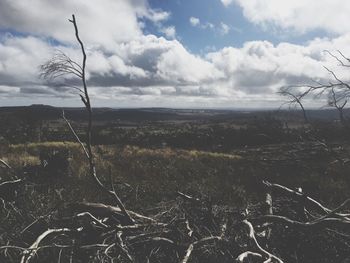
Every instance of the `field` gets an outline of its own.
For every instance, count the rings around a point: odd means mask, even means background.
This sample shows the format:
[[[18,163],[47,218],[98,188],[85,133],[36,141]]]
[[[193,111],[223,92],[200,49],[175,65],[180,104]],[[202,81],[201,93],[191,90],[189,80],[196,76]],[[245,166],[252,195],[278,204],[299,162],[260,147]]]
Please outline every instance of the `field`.
[[[118,111],[97,109],[93,134],[93,150],[96,156],[96,168],[105,185],[113,186],[128,209],[149,216],[167,212],[170,216],[182,201],[181,194],[209,202],[213,211],[229,211],[229,216],[238,218],[244,213],[256,214],[265,198],[265,187],[263,181],[280,184],[293,189],[301,188],[303,192],[331,208],[336,207],[350,196],[350,159],[349,129],[332,120],[332,113],[315,112],[312,124],[304,124],[298,112],[291,114],[284,112],[256,112],[180,110],[167,110],[163,109]],[[98,202],[114,205],[112,200],[100,191],[89,177],[88,165],[83,152],[60,117],[60,109],[38,106],[27,109],[7,108],[0,110],[2,140],[0,158],[14,169],[9,170],[4,166],[0,167],[2,181],[17,178],[23,179],[25,183],[18,188],[15,196],[3,196],[2,223],[0,227],[0,246],[12,244],[21,247],[28,247],[38,234],[51,226],[50,219],[64,213],[67,203]],[[345,262],[350,259],[348,237],[326,230],[308,232],[303,229],[294,231],[279,226],[272,230],[273,235],[269,245],[278,256],[288,262]],[[226,248],[222,245],[222,255],[213,257],[198,255],[198,262],[228,262],[227,255],[231,252],[231,260],[235,259],[244,248]],[[86,124],[80,120],[85,116],[81,110],[65,109],[82,139]],[[283,196],[273,197],[275,214],[288,210]],[[10,262],[19,256],[19,252],[7,251],[0,255],[1,262]],[[51,262],[52,258],[44,255],[36,258],[39,262]],[[62,262],[70,257],[68,252],[62,256]],[[150,262],[168,262],[158,258]],[[292,206],[289,216],[295,217]]]

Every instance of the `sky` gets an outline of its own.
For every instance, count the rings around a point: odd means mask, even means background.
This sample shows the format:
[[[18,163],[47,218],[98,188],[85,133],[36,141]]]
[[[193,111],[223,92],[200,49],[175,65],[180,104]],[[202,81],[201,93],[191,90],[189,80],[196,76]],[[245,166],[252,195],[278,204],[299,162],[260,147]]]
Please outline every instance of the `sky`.
[[[349,72],[324,50],[335,52],[339,50],[350,57],[350,1],[338,0],[63,0],[0,0],[0,106],[43,104],[58,106],[82,106],[77,93],[67,84],[73,81],[73,76],[66,76],[53,80],[41,79],[39,67],[58,52],[63,52],[76,61],[81,63],[81,54],[74,35],[74,29],[68,21],[72,14],[76,16],[81,37],[87,49],[87,82],[94,107],[163,107],[186,108],[278,108],[286,100],[277,94],[280,87],[292,85],[305,85],[317,82],[328,83],[332,77],[324,66],[336,72],[345,81],[349,81]],[[318,103],[308,102],[310,106]]]

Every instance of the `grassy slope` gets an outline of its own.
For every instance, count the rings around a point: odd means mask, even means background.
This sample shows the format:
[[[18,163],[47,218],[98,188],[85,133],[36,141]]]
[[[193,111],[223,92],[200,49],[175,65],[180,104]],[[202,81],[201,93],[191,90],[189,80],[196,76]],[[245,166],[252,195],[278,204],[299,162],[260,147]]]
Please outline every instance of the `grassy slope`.
[[[325,151],[308,144],[295,147],[291,145],[270,145],[260,148],[250,148],[238,149],[230,154],[215,153],[192,150],[176,150],[168,148],[156,149],[147,149],[131,146],[120,148],[113,146],[98,146],[94,148],[97,158],[97,168],[104,181],[109,185],[111,173],[116,188],[128,208],[144,214],[152,214],[152,209],[160,203],[176,199],[176,190],[204,198],[211,198],[213,204],[228,204],[239,209],[254,209],[254,204],[263,199],[260,181],[266,179],[292,187],[301,186],[315,197],[334,207],[350,195],[348,190],[350,185],[349,166],[334,162],[334,157]],[[26,186],[21,190],[16,202],[17,209],[8,214],[4,209],[0,215],[3,219],[0,228],[0,245],[4,245],[8,242],[28,247],[34,238],[30,231],[21,232],[24,228],[41,216],[46,215],[57,208],[60,209],[67,202],[89,201],[111,203],[108,199],[98,191],[86,175],[87,169],[84,157],[78,144],[69,142],[52,142],[11,145],[0,149],[1,156],[15,168],[18,175],[27,179]],[[286,258],[289,252],[296,245],[299,252],[312,258],[318,253],[321,259],[326,256],[333,241],[320,235],[320,237],[286,234],[284,228],[276,228],[276,240],[271,241],[280,253],[288,251],[282,256]],[[35,174],[22,175],[22,167],[26,165],[36,165],[40,163],[40,152],[50,152],[54,151],[67,152],[69,157],[69,173],[42,172]],[[47,221],[43,218],[35,232],[39,234],[48,228]],[[1,180],[11,177],[5,170],[0,168]],[[280,202],[274,199],[277,214],[285,206],[279,207]],[[333,252],[344,257],[344,253]],[[302,262],[314,262],[307,259]],[[284,238],[281,243],[280,234]],[[301,248],[297,246],[302,243]]]
[[[163,200],[174,198],[176,191],[182,191],[198,195],[211,196],[216,203],[234,203],[240,206],[245,205],[248,199],[259,198],[260,182],[264,179],[294,187],[302,186],[305,191],[324,201],[336,204],[349,195],[350,180],[347,175],[348,167],[335,163],[331,164],[334,160],[333,156],[321,149],[309,149],[307,144],[297,150],[293,149],[288,145],[279,145],[260,148],[242,149],[230,154],[216,153],[192,150],[177,150],[168,148],[156,149],[147,149],[131,146],[120,148],[113,146],[95,146],[98,173],[110,184],[110,175],[129,206],[143,207],[151,206]],[[16,145],[11,145],[2,150],[2,157],[20,172],[21,167],[40,163],[39,156],[42,151],[69,151],[71,176],[55,175],[44,175],[50,179],[41,178],[37,181],[31,177],[32,183],[46,184],[48,188],[55,187],[56,182],[63,187],[68,196],[73,192],[75,196],[68,199],[92,199],[96,198],[94,187],[86,176],[86,169],[85,160],[78,144],[69,142],[51,142],[47,143],[36,143]],[[120,183],[128,183],[128,187]],[[79,192],[82,196],[78,197]]]

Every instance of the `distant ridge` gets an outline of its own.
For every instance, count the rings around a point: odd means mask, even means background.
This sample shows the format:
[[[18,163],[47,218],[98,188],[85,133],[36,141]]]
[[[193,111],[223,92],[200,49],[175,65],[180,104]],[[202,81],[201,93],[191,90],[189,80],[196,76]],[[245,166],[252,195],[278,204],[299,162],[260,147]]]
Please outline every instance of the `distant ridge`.
[[[299,116],[300,110],[263,110],[243,109],[239,110],[235,109],[182,109],[158,107],[154,107],[146,108],[142,107],[138,108],[116,108],[103,107],[99,108],[93,108],[94,119],[97,121],[156,121],[179,120],[215,120],[244,118],[269,117],[285,118],[286,116],[293,115]],[[0,117],[4,115],[12,115],[21,118],[28,118],[40,120],[53,120],[62,118],[62,111],[64,110],[67,117],[73,120],[80,121],[85,120],[86,115],[85,108],[81,107],[58,107],[42,104],[33,104],[29,106],[12,106],[0,107]],[[311,119],[330,120],[334,120],[338,119],[338,114],[336,110],[332,109],[314,109],[306,111]],[[350,116],[350,109],[344,109],[344,116]]]

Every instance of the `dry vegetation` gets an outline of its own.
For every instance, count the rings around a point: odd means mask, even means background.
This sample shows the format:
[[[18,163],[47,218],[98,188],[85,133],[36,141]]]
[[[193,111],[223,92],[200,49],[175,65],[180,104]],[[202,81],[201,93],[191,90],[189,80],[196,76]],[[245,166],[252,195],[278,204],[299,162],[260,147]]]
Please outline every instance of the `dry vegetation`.
[[[312,138],[307,141],[231,149],[226,149],[225,153],[190,149],[156,148],[151,149],[134,146],[92,145],[92,110],[85,78],[86,56],[74,16],[71,21],[83,54],[82,66],[63,54],[55,57],[42,67],[44,77],[54,78],[67,73],[77,76],[82,82],[81,97],[88,114],[84,140],[65,116],[63,116],[76,142],[52,142],[5,145],[0,149],[1,159],[0,166],[1,172],[0,195],[2,202],[0,232],[0,262],[11,262],[193,262],[349,262],[350,256],[349,166],[347,144],[335,144]],[[282,128],[280,135],[289,133]],[[306,134],[312,134],[308,125]]]
[[[246,219],[253,224],[260,245],[286,262],[316,262],[341,262],[348,256],[347,226],[304,226],[282,221],[272,221],[270,237],[266,242],[266,229],[258,219],[267,212],[264,203],[268,189],[261,183],[265,179],[294,187],[301,186],[314,197],[335,207],[348,195],[349,179],[342,173],[347,173],[349,168],[347,164],[334,163],[334,155],[315,146],[290,144],[283,147],[279,145],[237,150],[227,154],[165,148],[159,149],[148,149],[131,146],[121,148],[116,146],[95,146],[97,169],[107,185],[113,177],[115,190],[119,193],[127,208],[154,220],[135,217],[140,228],[125,231],[121,237],[134,261],[143,263],[149,258],[150,262],[181,262],[191,242],[195,242],[208,237],[213,238],[194,249],[188,262],[231,262],[247,249],[256,253],[260,252],[249,239],[248,224],[241,223]],[[126,225],[121,215],[111,217],[108,212],[103,212],[81,205],[94,203],[114,205],[112,200],[98,190],[88,176],[89,171],[78,143],[53,142],[10,145],[2,152],[3,160],[12,165],[16,173],[26,180],[18,189],[17,196],[10,200],[5,200],[2,211],[1,240],[2,247],[1,256],[2,262],[12,262],[21,257],[23,251],[33,251],[29,247],[46,229],[77,228],[83,227],[82,233],[71,235],[54,234],[43,240],[42,247],[30,261],[36,262],[55,262],[60,255],[61,262],[108,262],[114,260],[129,262],[128,257],[120,248],[113,247],[104,252],[111,245],[117,245],[115,236],[123,225],[132,229],[133,225]],[[307,217],[300,213],[299,201],[286,192],[272,192],[273,215],[282,215],[301,222],[323,216],[315,206],[307,207]],[[325,164],[321,165],[319,159],[297,161],[293,163],[291,159],[306,152],[316,152],[315,148]],[[53,153],[68,160],[66,168],[62,166],[61,158],[55,158],[44,168],[41,163]],[[90,218],[77,220],[77,216],[88,211],[98,222]],[[15,178],[4,166],[1,170],[4,178]],[[339,158],[347,157],[347,152],[340,152]],[[225,225],[225,236],[221,236],[221,228]],[[104,232],[111,233],[101,239]],[[279,157],[281,164],[277,166],[276,161]],[[108,225],[107,229],[98,223]],[[78,245],[72,246],[73,239]],[[283,156],[278,150],[286,152]],[[22,247],[17,249],[11,246]]]

